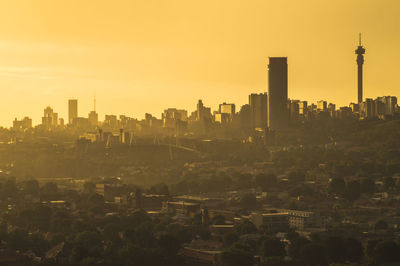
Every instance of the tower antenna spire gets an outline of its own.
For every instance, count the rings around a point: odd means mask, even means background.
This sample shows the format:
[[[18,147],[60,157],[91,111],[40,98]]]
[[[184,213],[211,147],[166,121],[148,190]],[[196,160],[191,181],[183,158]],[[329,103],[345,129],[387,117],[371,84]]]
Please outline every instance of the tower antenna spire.
[[[96,113],[96,91],[95,89],[94,96],[94,110]]]
[[[362,46],[361,39],[361,31],[359,34],[359,46]]]

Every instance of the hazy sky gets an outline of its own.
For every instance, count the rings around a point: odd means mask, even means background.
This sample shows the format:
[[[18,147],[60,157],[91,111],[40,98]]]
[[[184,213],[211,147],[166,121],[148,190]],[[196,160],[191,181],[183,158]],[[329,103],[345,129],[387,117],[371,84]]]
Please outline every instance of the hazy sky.
[[[289,67],[289,98],[313,101],[324,99],[343,105],[356,100],[356,56],[354,52],[358,42],[358,32],[363,32],[363,43],[366,48],[365,62],[364,97],[376,97],[382,95],[400,95],[400,17],[400,1],[396,0],[216,0],[142,0],[64,0],[0,0],[0,87],[2,93],[0,99],[0,125],[10,126],[13,119],[29,115],[35,124],[39,123],[45,107],[49,105],[67,121],[67,99],[78,98],[80,116],[86,116],[93,107],[93,94],[97,92],[97,109],[102,120],[105,114],[123,114],[140,118],[147,112],[159,117],[163,109],[170,107],[184,108],[193,111],[197,100],[201,98],[206,105],[216,109],[220,102],[235,102],[238,106],[247,103],[249,93],[266,91],[266,58],[270,56],[287,56]]]

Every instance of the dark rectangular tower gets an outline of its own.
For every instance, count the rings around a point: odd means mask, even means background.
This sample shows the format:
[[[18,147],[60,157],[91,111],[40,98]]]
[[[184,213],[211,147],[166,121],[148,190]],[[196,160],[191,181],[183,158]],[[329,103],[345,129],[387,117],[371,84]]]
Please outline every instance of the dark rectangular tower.
[[[355,51],[355,52],[357,55],[358,75],[358,103],[364,102],[363,101],[363,69],[364,59],[365,49],[362,45],[361,40],[361,34],[360,32],[359,39],[359,45]]]
[[[78,117],[78,100],[76,99],[70,99],[68,102],[68,123],[72,125],[74,119]]]
[[[285,129],[288,125],[288,121],[289,119],[287,107],[288,93],[288,72],[287,57],[269,57],[268,74],[268,88],[269,92],[268,99],[268,127],[272,130],[278,130]]]
[[[249,101],[251,116],[251,123],[253,128],[260,128],[265,129],[267,126],[267,118],[268,108],[267,110],[268,102],[268,97],[266,93],[261,93],[263,94],[253,94],[249,95]]]

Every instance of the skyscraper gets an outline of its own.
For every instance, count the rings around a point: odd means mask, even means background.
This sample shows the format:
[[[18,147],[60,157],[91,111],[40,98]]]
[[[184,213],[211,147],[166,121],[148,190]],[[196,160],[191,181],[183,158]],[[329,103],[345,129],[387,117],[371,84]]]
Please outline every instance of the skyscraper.
[[[286,128],[288,124],[289,117],[287,108],[288,94],[288,72],[287,57],[269,57],[268,74],[268,88],[269,92],[268,99],[268,127],[272,130],[278,130]]]
[[[73,120],[78,117],[78,100],[76,99],[70,99],[68,102],[68,115],[69,113],[68,120],[69,124],[73,125],[72,124]]]
[[[359,35],[359,45],[355,52],[357,55],[358,75],[358,103],[364,102],[363,101],[363,67],[365,50],[361,43],[361,32]]]
[[[268,115],[267,116],[268,110],[268,97],[266,93],[262,93],[260,94],[253,94],[249,95],[249,104],[250,108],[251,124],[252,128],[260,128],[264,129],[267,127]]]

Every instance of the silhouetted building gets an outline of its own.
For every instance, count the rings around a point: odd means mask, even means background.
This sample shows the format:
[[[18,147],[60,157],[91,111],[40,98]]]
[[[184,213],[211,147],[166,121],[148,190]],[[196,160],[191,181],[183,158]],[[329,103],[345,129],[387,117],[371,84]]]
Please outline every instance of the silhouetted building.
[[[325,111],[327,108],[327,102],[322,100],[318,101],[317,102],[317,109],[321,111]]]
[[[235,104],[231,103],[225,103],[225,102],[219,105],[219,113],[223,114],[227,114],[233,117],[235,114]]]
[[[186,110],[173,108],[169,108],[165,110],[164,111],[162,115],[163,127],[170,128],[176,128],[180,120],[182,123],[183,121],[187,121],[187,112]]]
[[[250,105],[248,104],[246,104],[242,106],[239,112],[239,119],[240,127],[243,129],[249,129],[251,126],[251,112]]]
[[[363,101],[363,68],[364,60],[365,48],[362,46],[361,41],[361,34],[360,32],[359,41],[359,45],[355,52],[357,55],[358,75],[358,103],[364,102]]]
[[[374,100],[370,98],[366,98],[365,101],[360,103],[360,116],[363,118],[371,118],[376,117],[376,113],[375,104]]]
[[[54,112],[52,108],[50,107],[46,107],[48,108],[44,109],[44,115],[42,118],[42,124],[44,128],[48,130],[53,129],[58,126],[58,114]]]
[[[212,116],[211,113],[211,108],[207,107],[204,106],[202,100],[199,100],[197,106],[196,120],[199,121],[211,121]]]
[[[69,124],[72,124],[74,119],[78,117],[78,100],[76,99],[70,99],[68,102],[68,120]]]
[[[379,100],[384,103],[384,110],[385,108],[384,114],[387,115],[392,115],[395,113],[397,104],[397,97],[389,96],[385,96],[381,97],[378,97],[378,101]]]
[[[119,127],[119,123],[117,122],[119,122],[116,115],[105,115],[105,119],[103,123],[103,125],[112,129],[115,129]]]
[[[21,131],[32,128],[32,119],[28,118],[30,117],[25,117],[21,120],[17,120],[17,117],[13,122],[13,129],[19,131]]]
[[[249,95],[249,101],[251,120],[251,126],[254,128],[259,128],[264,129],[267,127],[268,123],[268,97],[266,93],[261,93],[263,94],[253,94]]]
[[[298,100],[292,100],[288,102],[288,104],[290,119],[292,121],[297,121],[299,119],[300,107],[299,105],[300,101]]]
[[[288,124],[289,117],[287,111],[288,89],[288,72],[287,57],[269,57],[268,74],[268,85],[269,89],[268,98],[268,126],[273,130],[278,130],[286,128]]]
[[[88,130],[90,127],[90,122],[88,118],[81,117],[77,117],[73,119],[72,124],[73,127],[80,130]]]
[[[358,103],[350,103],[349,107],[350,107],[353,113],[359,113],[360,109],[360,104]]]
[[[96,111],[92,111],[88,114],[88,118],[90,126],[95,127],[99,126],[98,125],[98,115]]]

